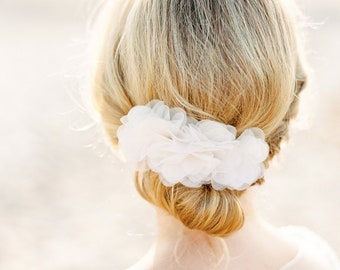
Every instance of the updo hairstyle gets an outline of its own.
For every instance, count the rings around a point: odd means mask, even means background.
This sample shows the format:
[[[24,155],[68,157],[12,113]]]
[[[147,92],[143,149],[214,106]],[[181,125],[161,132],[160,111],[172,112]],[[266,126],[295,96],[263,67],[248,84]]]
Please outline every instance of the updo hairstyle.
[[[294,19],[283,4],[284,1],[272,0],[125,0],[115,2],[113,6],[108,5],[103,16],[101,27],[104,31],[100,43],[99,54],[97,55],[92,84],[93,103],[101,118],[107,137],[114,147],[119,143],[116,134],[117,128],[121,125],[120,118],[136,105],[143,105],[154,99],[162,100],[170,107],[180,107],[198,120],[209,119],[235,126],[239,134],[247,128],[258,127],[264,131],[270,148],[270,153],[266,165],[280,151],[280,142],[287,137],[289,120],[297,114],[298,95],[304,85],[305,75],[299,58]],[[241,228],[244,222],[244,214],[239,199],[243,192],[227,190],[217,191],[206,185],[199,188],[189,188],[179,184],[172,187],[163,186],[156,173],[149,171],[142,174],[136,173],[135,183],[138,191],[142,197],[152,204],[168,212],[189,228],[203,231],[211,235],[224,237]],[[264,179],[258,179],[256,183],[261,184]]]

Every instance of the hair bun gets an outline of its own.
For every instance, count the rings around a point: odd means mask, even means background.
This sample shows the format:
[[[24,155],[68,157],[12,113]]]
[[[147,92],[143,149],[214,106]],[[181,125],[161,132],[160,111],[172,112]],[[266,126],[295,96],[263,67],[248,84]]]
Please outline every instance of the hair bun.
[[[219,191],[214,189],[209,185],[204,185],[199,188],[189,188],[180,184],[171,187],[167,187],[162,184],[157,174],[150,170],[142,175],[136,177],[136,187],[140,194],[147,200],[153,204],[164,209],[170,214],[182,222],[187,227],[191,229],[203,231],[213,236],[225,237],[241,228],[244,222],[244,213],[239,200],[239,196],[243,193],[239,191],[223,190]]]

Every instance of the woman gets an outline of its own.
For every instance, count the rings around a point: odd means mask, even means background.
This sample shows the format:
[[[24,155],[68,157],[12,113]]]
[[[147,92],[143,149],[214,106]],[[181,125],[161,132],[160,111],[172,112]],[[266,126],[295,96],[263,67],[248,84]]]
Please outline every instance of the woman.
[[[339,269],[334,253],[322,239],[306,229],[294,227],[277,229],[264,222],[256,213],[251,199],[256,190],[264,181],[263,174],[273,157],[279,153],[281,141],[287,138],[289,121],[296,115],[299,95],[305,84],[306,77],[300,57],[300,53],[292,11],[286,1],[270,0],[251,1],[207,0],[168,0],[131,0],[117,1],[106,9],[105,30],[100,48],[93,78],[93,103],[101,117],[108,139],[136,169],[136,187],[141,196],[156,207],[158,220],[158,237],[152,248],[143,259],[130,268],[133,269]]]

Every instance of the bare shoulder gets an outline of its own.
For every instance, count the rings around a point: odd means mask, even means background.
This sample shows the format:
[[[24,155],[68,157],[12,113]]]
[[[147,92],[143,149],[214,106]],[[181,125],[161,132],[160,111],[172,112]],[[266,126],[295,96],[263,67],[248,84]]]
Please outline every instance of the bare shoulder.
[[[129,270],[150,270],[152,269],[150,265],[147,265],[144,261],[140,260],[142,261],[139,261],[133,265],[126,269]]]
[[[328,260],[326,258],[314,257],[307,255],[303,256],[301,256],[298,261],[292,265],[291,266],[282,268],[281,270],[340,270],[339,265],[333,264]]]
[[[324,239],[314,232],[304,227],[289,226],[289,227],[283,229],[285,235],[298,244],[299,248],[299,252],[295,259],[288,263],[286,267],[282,268],[282,270],[296,270],[294,269],[303,270],[340,270],[339,261],[335,252],[331,247]]]
[[[154,269],[153,256],[154,256],[155,248],[153,245],[148,252],[138,261],[127,269],[128,270],[150,270]]]

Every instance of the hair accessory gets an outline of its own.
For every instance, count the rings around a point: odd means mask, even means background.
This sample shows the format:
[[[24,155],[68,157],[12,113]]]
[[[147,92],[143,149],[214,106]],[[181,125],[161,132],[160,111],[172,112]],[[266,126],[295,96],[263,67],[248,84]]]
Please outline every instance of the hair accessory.
[[[161,101],[153,100],[144,106],[134,106],[121,120],[122,124],[118,129],[117,134],[119,141],[119,150],[126,160],[134,166],[135,170],[140,171],[152,170],[160,175],[160,179],[165,186],[172,186],[179,183],[192,188],[199,187],[204,184],[211,184],[214,189],[219,190],[226,188],[233,190],[243,190],[247,188],[263,175],[264,167],[263,163],[267,158],[269,151],[268,144],[264,141],[265,136],[262,130],[258,128],[247,128],[237,139],[235,127],[214,121],[206,120],[199,121],[187,115],[183,108],[170,108]]]

